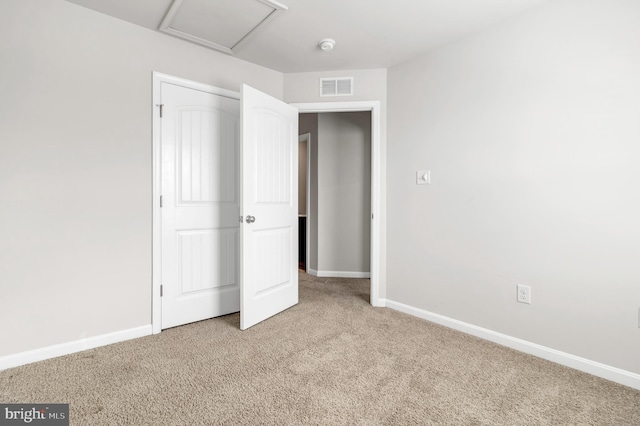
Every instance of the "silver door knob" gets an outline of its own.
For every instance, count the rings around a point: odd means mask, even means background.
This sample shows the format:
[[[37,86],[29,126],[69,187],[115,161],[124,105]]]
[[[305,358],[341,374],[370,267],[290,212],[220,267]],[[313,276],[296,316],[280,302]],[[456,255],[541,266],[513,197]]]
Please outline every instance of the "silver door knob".
[[[246,223],[249,224],[254,223],[255,221],[255,217],[250,215],[247,215],[246,218]]]

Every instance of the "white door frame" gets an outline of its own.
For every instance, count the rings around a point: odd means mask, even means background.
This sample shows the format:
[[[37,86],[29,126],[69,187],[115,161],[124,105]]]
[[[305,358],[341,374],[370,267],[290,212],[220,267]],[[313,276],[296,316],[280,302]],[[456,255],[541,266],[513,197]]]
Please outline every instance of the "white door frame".
[[[161,104],[161,83],[173,84],[233,99],[240,100],[240,93],[232,91],[157,72],[153,72],[153,101],[152,106],[153,110],[152,119],[153,131],[152,148],[152,230],[152,334],[160,333],[162,320],[161,313],[162,300],[160,295],[162,280],[161,272],[162,268],[161,257],[162,249],[161,242],[162,238],[160,201],[161,193],[161,120],[160,116]]]
[[[380,297],[380,280],[381,276],[380,255],[382,226],[381,215],[381,193],[380,178],[381,170],[380,166],[381,154],[380,127],[380,101],[354,101],[350,102],[331,102],[297,103],[290,104],[299,109],[299,113],[355,112],[364,111],[371,111],[371,211],[372,215],[371,228],[370,269],[370,281],[371,285],[370,296],[370,303],[374,306],[383,306]]]
[[[305,142],[307,146],[306,171],[305,181],[306,187],[306,198],[305,209],[306,213],[305,240],[306,244],[305,251],[305,272],[308,272],[309,268],[310,233],[310,229],[309,225],[310,221],[310,178],[311,156],[311,133],[306,133],[299,136],[299,142]]]

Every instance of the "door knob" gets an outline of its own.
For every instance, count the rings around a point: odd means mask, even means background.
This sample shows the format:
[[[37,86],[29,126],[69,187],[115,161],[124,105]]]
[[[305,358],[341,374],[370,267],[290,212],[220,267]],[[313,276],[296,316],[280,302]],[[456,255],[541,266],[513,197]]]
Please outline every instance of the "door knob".
[[[246,223],[249,224],[254,223],[255,221],[255,217],[250,215],[247,215],[246,218]]]

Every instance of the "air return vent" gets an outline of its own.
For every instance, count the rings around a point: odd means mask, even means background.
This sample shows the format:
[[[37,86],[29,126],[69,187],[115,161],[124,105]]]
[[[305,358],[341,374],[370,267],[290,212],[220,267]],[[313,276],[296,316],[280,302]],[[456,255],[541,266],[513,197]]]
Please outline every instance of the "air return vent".
[[[329,96],[353,96],[353,84],[354,80],[353,77],[339,77],[337,78],[320,78],[320,96],[324,97]]]

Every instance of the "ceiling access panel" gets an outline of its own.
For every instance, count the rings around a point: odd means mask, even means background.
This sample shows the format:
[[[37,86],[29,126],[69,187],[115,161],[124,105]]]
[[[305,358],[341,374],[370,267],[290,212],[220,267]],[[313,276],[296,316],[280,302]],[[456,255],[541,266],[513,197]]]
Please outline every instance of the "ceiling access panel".
[[[252,36],[262,27],[280,13],[288,9],[286,6],[273,0],[174,0],[160,25],[159,31],[232,55]]]

